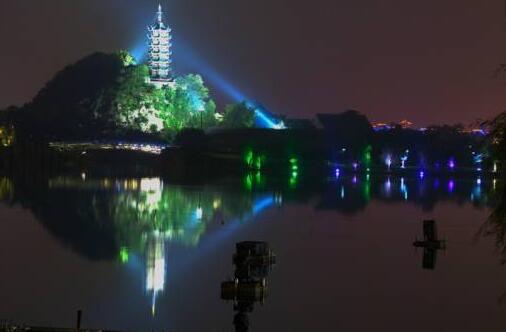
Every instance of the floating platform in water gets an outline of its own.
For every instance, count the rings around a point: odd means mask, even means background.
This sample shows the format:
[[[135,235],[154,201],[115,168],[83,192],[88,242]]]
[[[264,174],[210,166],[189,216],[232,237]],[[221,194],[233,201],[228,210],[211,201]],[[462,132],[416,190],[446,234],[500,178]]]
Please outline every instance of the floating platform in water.
[[[258,266],[264,266],[271,265],[275,264],[276,260],[276,256],[270,248],[267,242],[257,241],[244,241],[236,244],[236,252],[233,257],[233,263],[236,265],[245,265],[243,264]]]
[[[236,301],[236,300],[256,302],[263,302],[267,294],[267,284],[265,278],[260,281],[251,281],[241,282],[237,279],[233,281],[228,281],[222,282],[221,287],[221,298],[224,300],[231,300]]]

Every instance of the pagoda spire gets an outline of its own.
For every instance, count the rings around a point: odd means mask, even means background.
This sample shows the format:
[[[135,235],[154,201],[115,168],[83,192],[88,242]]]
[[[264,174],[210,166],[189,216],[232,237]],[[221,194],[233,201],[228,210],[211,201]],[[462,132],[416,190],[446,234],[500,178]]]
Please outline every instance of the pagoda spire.
[[[148,27],[149,59],[148,64],[150,71],[150,75],[148,82],[158,87],[167,86],[173,86],[174,82],[172,78],[171,59],[171,28],[163,23],[163,13],[161,4],[159,4],[157,13],[156,14],[156,20],[152,25]]]
[[[161,4],[159,2],[157,16],[157,21],[159,25],[163,24],[163,13]]]

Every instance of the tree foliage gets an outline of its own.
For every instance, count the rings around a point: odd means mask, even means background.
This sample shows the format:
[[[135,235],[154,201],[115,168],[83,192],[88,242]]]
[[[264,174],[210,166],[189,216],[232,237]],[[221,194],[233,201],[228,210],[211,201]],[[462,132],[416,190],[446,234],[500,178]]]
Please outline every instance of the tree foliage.
[[[4,147],[8,147],[12,145],[14,143],[14,139],[15,135],[14,128],[11,126],[4,126],[0,125],[0,148]]]
[[[253,127],[255,120],[254,112],[248,108],[244,102],[242,103],[227,105],[225,108],[223,116],[222,127],[229,128],[246,128]]]
[[[16,112],[16,130],[25,137],[41,137],[52,140],[96,139],[129,136],[133,133],[146,134],[165,134],[170,137],[184,128],[209,128],[218,124],[215,114],[216,106],[201,76],[193,74],[177,77],[172,85],[158,88],[148,83],[149,69],[145,64],[137,65],[131,55],[124,51],[111,54],[95,53],[62,70],[41,90],[31,103]]]

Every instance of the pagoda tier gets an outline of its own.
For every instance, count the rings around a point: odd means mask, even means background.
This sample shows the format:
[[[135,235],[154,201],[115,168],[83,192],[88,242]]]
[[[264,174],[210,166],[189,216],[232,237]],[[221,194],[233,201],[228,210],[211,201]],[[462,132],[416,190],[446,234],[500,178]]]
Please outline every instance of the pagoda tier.
[[[171,48],[171,29],[163,23],[163,14],[161,6],[159,4],[156,21],[152,26],[148,27],[149,57],[148,64],[150,71],[150,82],[158,86],[168,85],[172,82],[171,55],[172,55]]]

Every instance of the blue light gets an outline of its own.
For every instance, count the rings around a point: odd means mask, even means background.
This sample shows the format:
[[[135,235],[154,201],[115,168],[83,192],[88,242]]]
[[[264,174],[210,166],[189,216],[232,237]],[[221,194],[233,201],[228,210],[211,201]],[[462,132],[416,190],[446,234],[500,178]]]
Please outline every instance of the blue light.
[[[256,126],[261,128],[278,129],[286,129],[285,125],[284,125],[283,121],[279,120],[262,106],[260,104],[249,101],[246,102],[246,107],[251,110],[254,110],[255,115],[256,119]]]
[[[270,197],[266,197],[256,200],[253,204],[252,212],[254,216],[255,215],[272,205],[274,202],[274,200],[272,196],[268,196]]]
[[[404,155],[403,154],[400,158],[401,162],[401,167],[403,170],[406,166],[406,162],[408,159],[409,149],[406,149]]]
[[[424,178],[425,174],[425,172],[424,171],[420,171],[419,174],[419,178],[422,179]]]
[[[405,165],[408,158],[408,156],[406,155],[402,155],[400,159],[401,159],[401,168],[405,169],[403,168],[407,167]]]
[[[205,106],[203,101],[201,97],[195,92],[197,91],[190,91],[189,95],[193,111],[203,111],[205,110]]]
[[[471,194],[471,200],[478,199],[482,198],[481,197],[482,192],[481,188],[480,184],[476,184],[478,185],[474,188],[472,193]]]
[[[129,50],[129,53],[134,57],[136,64],[143,63],[146,58],[147,54],[147,44],[145,40],[143,40],[142,43],[139,43]]]
[[[476,154],[473,152],[474,157],[473,158],[475,164],[481,164],[483,160],[483,154],[479,153],[481,154]]]
[[[340,175],[340,169],[338,168],[336,168],[335,173],[336,179],[339,179]]]
[[[284,129],[284,125],[280,124],[281,123],[276,123],[270,119],[261,111],[257,109],[254,110],[255,114],[259,122],[259,126],[262,127],[273,129]]]
[[[236,87],[229,82],[224,78],[214,69],[202,60],[196,56],[195,52],[191,51],[187,46],[178,43],[177,47],[173,48],[177,51],[177,53],[182,55],[178,60],[197,72],[232,99],[234,102],[239,103],[249,99]]]
[[[408,190],[406,185],[405,182],[404,178],[401,178],[401,181],[400,190],[404,197],[404,200],[408,200]]]

